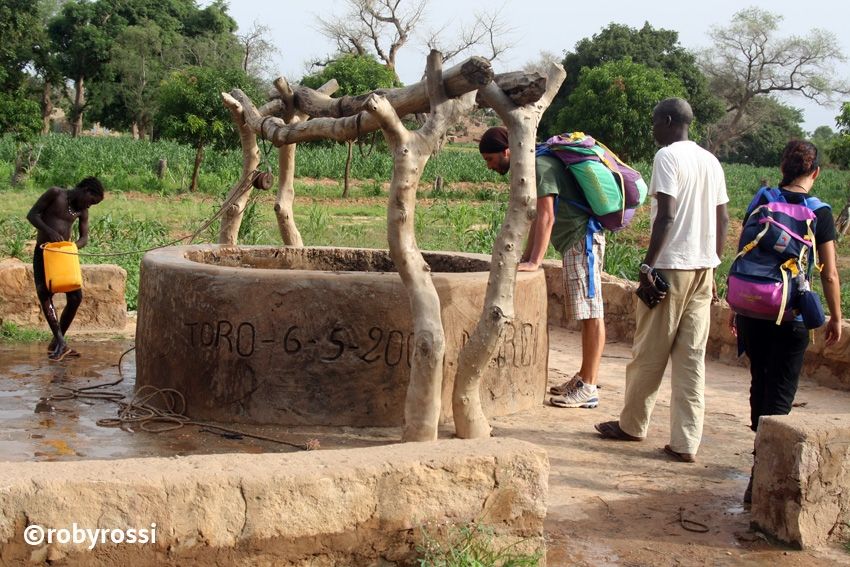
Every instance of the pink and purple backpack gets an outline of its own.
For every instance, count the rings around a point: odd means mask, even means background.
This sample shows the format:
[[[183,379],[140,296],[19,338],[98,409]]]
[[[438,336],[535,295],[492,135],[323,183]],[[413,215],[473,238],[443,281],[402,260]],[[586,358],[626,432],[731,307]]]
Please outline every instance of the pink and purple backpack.
[[[808,290],[813,268],[818,267],[817,252],[815,238],[816,210],[830,206],[816,198],[807,196],[800,204],[787,202],[779,189],[766,187],[759,190],[747,209],[747,215],[739,242],[739,251],[730,268],[727,283],[727,302],[736,313],[753,318],[773,320],[778,324],[797,318],[799,314],[799,298]]]

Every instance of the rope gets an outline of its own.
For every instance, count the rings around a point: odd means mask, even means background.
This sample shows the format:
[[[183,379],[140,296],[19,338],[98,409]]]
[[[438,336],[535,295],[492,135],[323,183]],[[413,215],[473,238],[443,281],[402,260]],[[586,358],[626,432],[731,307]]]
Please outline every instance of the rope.
[[[119,427],[123,429],[130,424],[148,433],[159,433],[176,430],[190,425],[209,430],[216,430],[228,435],[246,437],[285,445],[302,450],[314,450],[320,447],[319,440],[313,439],[301,444],[263,435],[249,433],[239,430],[206,422],[196,421],[185,415],[186,405],[185,397],[180,391],[169,388],[158,388],[148,385],[139,388],[129,401],[125,401],[125,396],[119,392],[102,389],[115,386],[123,382],[124,377],[121,365],[124,357],[135,349],[135,345],[123,352],[118,361],[119,379],[111,382],[82,387],[58,386],[67,392],[43,398],[42,401],[63,401],[75,399],[91,399],[108,401],[119,405],[118,417],[112,418],[104,418],[96,421],[97,425],[103,427]],[[161,404],[155,405],[151,402],[158,398]]]
[[[706,533],[710,531],[710,528],[704,523],[689,519],[685,517],[685,508],[681,507],[679,509],[679,522],[681,527],[686,530],[697,533]]]
[[[61,250],[50,250],[51,253],[56,253],[86,257],[116,257],[143,253],[173,245],[188,239],[190,243],[209,227],[214,222],[223,215],[224,212],[246,193],[252,188],[253,181],[260,172],[254,169],[247,177],[240,186],[238,186],[237,191],[227,199],[225,201],[215,214],[206,221],[197,229],[189,235],[152,247],[143,249],[120,252],[106,253],[100,253],[72,252]],[[257,194],[256,193],[240,212],[244,211]],[[40,245],[40,248],[44,249],[46,243]]]

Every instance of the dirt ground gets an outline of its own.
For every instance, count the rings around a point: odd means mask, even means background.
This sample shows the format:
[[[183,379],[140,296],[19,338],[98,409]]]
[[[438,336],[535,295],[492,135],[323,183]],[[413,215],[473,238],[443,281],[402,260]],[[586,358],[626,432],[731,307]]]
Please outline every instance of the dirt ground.
[[[696,464],[674,462],[661,450],[669,440],[669,370],[659,394],[647,440],[641,443],[609,441],[599,437],[592,424],[617,418],[622,407],[625,366],[631,356],[630,345],[609,342],[605,349],[600,378],[600,406],[595,409],[563,409],[546,405],[534,411],[493,420],[495,435],[517,437],[545,447],[551,464],[547,521],[548,566],[605,566],[758,565],[790,566],[850,565],[850,554],[839,545],[818,551],[798,551],[770,543],[749,528],[750,518],[741,501],[750,471],[754,434],[749,430],[748,369],[709,362],[707,369],[705,432]],[[580,334],[556,328],[550,335],[550,385],[571,377],[580,365]],[[795,412],[846,413],[850,407],[850,394],[803,382],[797,395]]]
[[[769,565],[777,566],[850,565],[850,554],[839,545],[816,551],[797,551],[773,544],[749,529],[749,514],[740,504],[750,468],[753,434],[748,427],[748,370],[709,361],[707,373],[705,434],[696,464],[673,462],[660,450],[669,440],[669,377],[662,386],[647,441],[636,444],[602,440],[592,427],[595,422],[617,418],[623,399],[625,365],[630,358],[630,345],[609,342],[604,353],[598,409],[562,409],[546,405],[527,412],[492,420],[496,436],[512,436],[543,446],[548,452],[551,469],[546,533],[548,566],[636,566]],[[40,398],[65,386],[76,387],[118,379],[117,358],[132,342],[131,336],[96,341],[80,336],[74,343],[85,357],[56,365],[46,363],[44,345],[0,346],[0,416],[3,427],[0,437],[0,458],[7,460],[58,460],[220,452],[292,451],[291,447],[218,435],[202,429],[188,428],[160,435],[97,427],[94,420],[115,415],[116,405],[96,400],[55,401],[39,406]],[[394,442],[399,432],[393,429],[313,428],[305,431],[288,428],[248,428],[255,432],[301,442],[317,437],[325,448],[355,447]],[[550,384],[560,383],[573,374],[580,364],[580,334],[556,328],[550,334]],[[850,394],[802,382],[794,412],[846,413],[850,407]],[[121,364],[126,376],[135,373],[131,354]],[[131,395],[132,379],[114,388]],[[443,427],[441,436],[451,436],[451,428]]]

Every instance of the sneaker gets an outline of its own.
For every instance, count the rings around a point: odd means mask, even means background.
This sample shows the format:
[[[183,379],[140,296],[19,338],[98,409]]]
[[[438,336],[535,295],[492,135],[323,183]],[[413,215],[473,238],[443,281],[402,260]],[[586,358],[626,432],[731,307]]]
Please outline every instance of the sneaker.
[[[595,386],[586,384],[579,379],[576,383],[574,388],[563,395],[550,398],[550,404],[557,407],[566,408],[597,408],[599,401],[598,391]]]
[[[578,373],[569,380],[559,385],[550,387],[549,389],[549,393],[555,396],[563,396],[576,388],[576,384],[582,380]]]

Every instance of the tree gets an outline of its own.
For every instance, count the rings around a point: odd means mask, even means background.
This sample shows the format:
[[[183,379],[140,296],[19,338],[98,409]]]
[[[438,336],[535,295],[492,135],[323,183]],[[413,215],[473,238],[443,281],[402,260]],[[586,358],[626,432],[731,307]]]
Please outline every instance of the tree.
[[[27,77],[23,70],[32,58],[32,48],[40,28],[39,21],[38,3],[31,0],[0,0],[0,50],[0,86],[3,92],[9,92],[20,87]]]
[[[831,164],[831,150],[840,139],[840,135],[832,130],[829,126],[824,125],[816,128],[809,140],[818,148],[819,156],[819,161],[823,164]]]
[[[29,99],[21,92],[7,94],[0,91],[0,134],[11,136],[16,142],[16,151],[14,167],[10,182],[14,186],[20,184],[39,158],[31,143],[41,129],[41,113],[38,103]]]
[[[718,155],[723,161],[769,167],[776,167],[780,162],[783,149],[790,139],[801,139],[806,136],[801,127],[803,120],[802,110],[783,104],[771,97],[762,96],[753,100],[751,112],[761,117],[754,125],[752,129],[744,133],[734,143],[726,145],[727,151]]]
[[[625,160],[650,160],[655,150],[652,134],[651,116],[654,106],[662,99],[673,96],[686,96],[685,87],[677,77],[665,75],[662,71],[633,62],[629,57],[582,70],[577,84],[557,118],[556,131],[583,131],[611,146],[614,151]]]
[[[245,73],[257,79],[261,79],[274,74],[272,58],[279,50],[269,38],[271,31],[269,27],[255,21],[250,29],[246,32],[237,36],[242,50],[242,68]]]
[[[831,100],[835,94],[848,92],[849,88],[846,82],[836,79],[835,64],[845,60],[837,39],[831,32],[818,29],[811,30],[806,38],[794,36],[783,38],[775,36],[783,17],[758,8],[749,8],[736,13],[728,27],[714,27],[710,33],[715,46],[703,52],[701,59],[702,68],[709,79],[713,91],[724,100],[726,114],[707,134],[708,147],[716,152],[751,129],[756,118],[751,111],[756,97],[784,93],[799,95],[821,103]]]
[[[837,165],[844,168],[850,167],[850,103],[846,102],[842,105],[841,112],[836,118],[836,123],[838,127],[839,135],[834,139],[833,144],[829,151],[829,158]]]
[[[339,86],[337,94],[341,96],[350,96],[362,94],[384,88],[389,88],[401,85],[393,71],[368,55],[363,56],[346,54],[330,63],[319,73],[304,77],[301,82],[305,86],[315,89],[331,80],[336,80]],[[347,140],[348,149],[344,177],[343,197],[348,197],[350,188],[350,168],[353,157],[353,148],[354,140]]]
[[[326,19],[318,18],[320,33],[336,42],[338,53],[349,53],[361,56],[373,55],[389,69],[395,73],[397,53],[406,44],[412,32],[422,17],[427,5],[427,0],[414,0],[410,8],[404,9],[401,5],[403,0],[346,0],[349,10],[347,14],[338,18]]]
[[[49,34],[57,54],[58,65],[63,75],[74,82],[74,94],[71,104],[70,120],[72,137],[81,134],[83,124],[83,114],[87,103],[86,98],[87,80],[96,78],[108,61],[111,47],[110,28],[110,13],[104,9],[106,5],[76,0],[72,0],[63,5],[61,12],[49,24]]]
[[[161,125],[163,136],[191,145],[197,149],[190,187],[191,192],[196,190],[198,177],[206,146],[211,145],[222,147],[236,143],[238,138],[232,127],[231,120],[227,109],[220,104],[220,93],[225,92],[236,86],[256,96],[260,93],[258,87],[241,69],[215,69],[204,67],[191,67],[172,73],[161,85],[158,97],[158,120]]]
[[[109,61],[105,66],[102,79],[93,88],[92,116],[107,127],[132,130],[134,137],[143,139],[152,133],[159,85],[165,77],[173,51],[168,49],[169,35],[154,22],[147,21],[140,25],[131,25],[124,28],[113,43]],[[177,66],[178,60],[172,60],[170,64]]]
[[[691,103],[697,123],[704,125],[711,124],[722,116],[723,110],[719,100],[712,95],[708,88],[707,81],[697,64],[696,56],[678,44],[678,32],[672,30],[656,29],[646,23],[640,30],[622,24],[612,23],[590,38],[585,38],[576,43],[574,51],[566,54],[563,63],[567,76],[549,110],[544,114],[539,131],[550,134],[557,133],[556,120],[578,83],[581,71],[585,67],[591,68],[628,57],[635,63],[663,72],[667,76],[678,78],[685,88],[684,97]],[[649,114],[643,118],[649,122]]]

